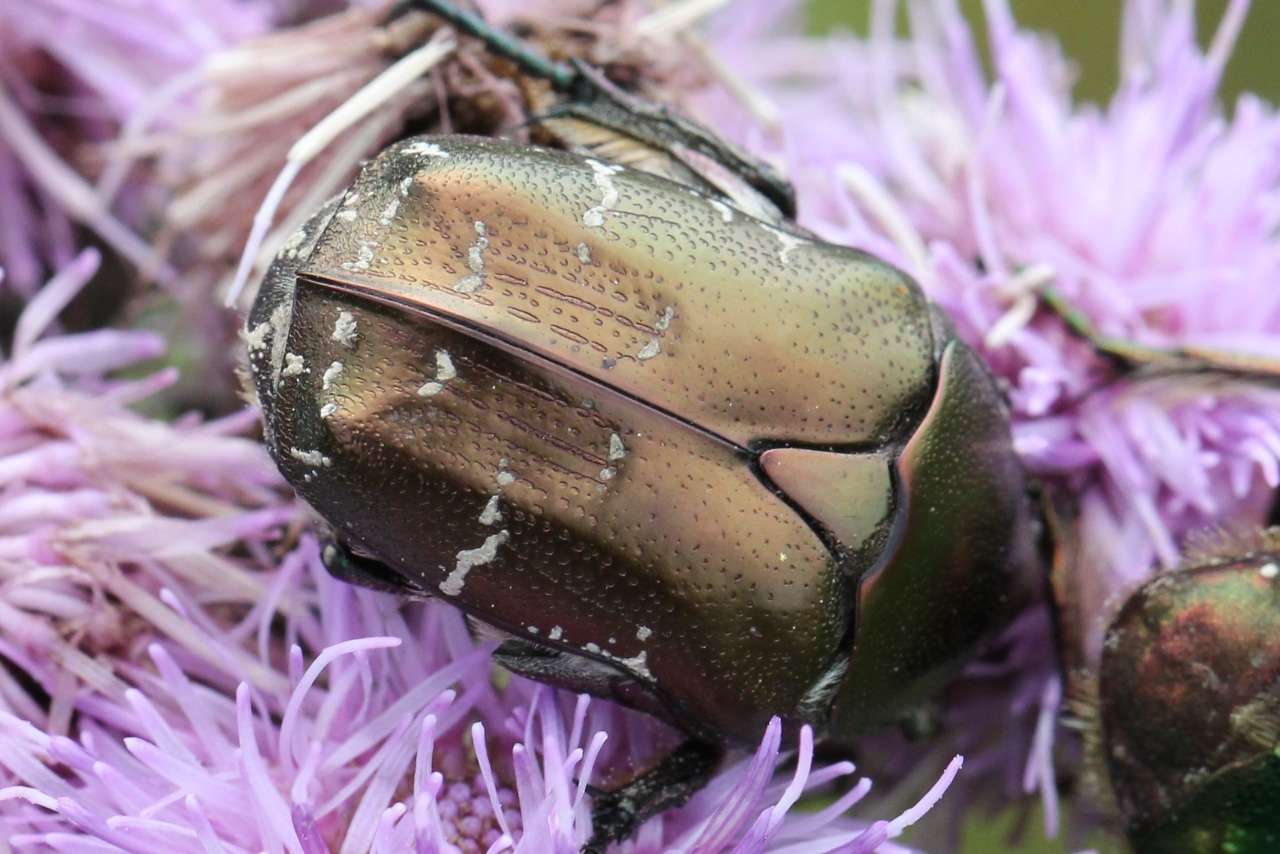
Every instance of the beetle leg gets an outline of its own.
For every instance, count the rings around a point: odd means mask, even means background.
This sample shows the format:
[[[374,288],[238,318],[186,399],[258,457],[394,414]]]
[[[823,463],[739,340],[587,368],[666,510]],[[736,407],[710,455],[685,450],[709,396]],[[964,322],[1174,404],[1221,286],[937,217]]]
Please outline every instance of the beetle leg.
[[[617,667],[590,657],[522,638],[512,637],[505,640],[493,653],[494,660],[509,671],[538,682],[574,692],[612,700],[626,706],[646,713],[688,733],[692,733],[696,724],[668,705],[669,701],[656,687],[637,680]]]
[[[1127,372],[1161,373],[1216,372],[1273,382],[1280,381],[1280,359],[1204,347],[1191,346],[1168,348],[1150,347],[1131,340],[1103,335],[1085,314],[1053,287],[1044,287],[1039,293],[1041,303],[1061,319],[1072,334],[1089,345],[1100,355]]]
[[[321,541],[321,559],[330,575],[341,581],[379,591],[402,596],[425,596],[426,592],[401,575],[374,558],[358,554],[330,530]]]
[[[462,10],[452,3],[441,0],[403,0],[395,5],[387,18],[393,20],[411,10],[417,9],[443,19],[452,26],[482,41],[491,50],[515,62],[523,72],[537,78],[547,80],[559,91],[571,92],[577,84],[579,71],[562,63],[557,63],[539,52],[522,40],[492,27],[476,14]]]
[[[535,681],[569,690],[601,697],[609,697],[621,676],[617,669],[580,655],[576,655],[520,638],[511,638],[504,641],[493,653],[494,660],[510,671]]]
[[[748,203],[744,206],[754,215],[769,221],[794,220],[796,213],[795,190],[788,180],[771,166],[733,143],[657,104],[636,97],[620,89],[596,69],[579,59],[574,59],[571,64],[579,76],[570,100],[551,111],[551,116],[576,118],[632,138],[646,146],[667,153],[690,168],[694,173],[737,201],[741,194],[735,185],[744,184],[763,199]],[[707,162],[717,167],[714,174],[707,173]]]
[[[589,787],[593,800],[593,835],[582,849],[582,854],[603,854],[609,843],[626,839],[637,825],[665,809],[682,805],[695,793],[705,786],[723,755],[723,748],[705,741],[691,739],[683,743],[657,766],[615,790],[604,791]]]
[[[794,220],[796,213],[795,190],[789,181],[772,166],[704,127],[687,120],[664,107],[621,90],[590,64],[576,59],[566,63],[555,62],[519,39],[491,27],[480,17],[443,0],[403,0],[392,13],[392,17],[410,9],[418,9],[441,18],[458,29],[482,41],[492,51],[513,61],[525,74],[548,82],[566,100],[550,110],[545,119],[575,119],[633,140],[644,147],[667,154],[690,170],[693,175],[738,203],[744,210],[769,221]]]

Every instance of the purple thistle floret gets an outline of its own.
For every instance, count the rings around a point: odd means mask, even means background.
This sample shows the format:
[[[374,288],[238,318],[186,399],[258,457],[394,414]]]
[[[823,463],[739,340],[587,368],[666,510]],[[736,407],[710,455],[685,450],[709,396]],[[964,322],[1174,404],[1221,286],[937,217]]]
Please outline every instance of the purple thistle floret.
[[[0,212],[0,265],[6,272],[5,288],[28,296],[52,270],[67,266],[84,238],[75,228],[85,226],[128,260],[164,279],[168,272],[156,265],[153,250],[133,226],[149,213],[143,182],[132,179],[128,168],[138,154],[117,145],[123,125],[140,119],[144,107],[159,114],[153,119],[164,124],[164,115],[189,95],[189,73],[205,58],[265,28],[275,9],[270,1],[209,0],[196,5],[185,0],[65,2],[57,0],[0,0]]]

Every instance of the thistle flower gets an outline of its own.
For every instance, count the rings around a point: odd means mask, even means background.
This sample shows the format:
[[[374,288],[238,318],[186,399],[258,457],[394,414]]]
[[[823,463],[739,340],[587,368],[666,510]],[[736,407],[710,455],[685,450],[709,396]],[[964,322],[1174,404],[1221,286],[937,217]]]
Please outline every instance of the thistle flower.
[[[159,248],[184,274],[184,291],[207,308],[281,159],[305,128],[387,67],[421,28],[382,29],[378,15],[360,12],[243,42],[266,29],[264,6],[233,4],[246,18],[206,3],[199,8],[160,7],[175,32],[140,42],[131,16],[83,51],[48,51],[50,17],[0,10],[0,110],[1,181],[0,198],[36,198],[0,223],[0,260],[23,293],[35,293],[50,263],[63,269],[26,307],[0,378],[0,837],[17,850],[240,851],[574,851],[589,834],[587,783],[612,779],[670,749],[676,736],[645,717],[492,674],[488,652],[448,607],[395,601],[332,581],[263,450],[245,437],[254,415],[155,422],[128,409],[174,380],[171,370],[133,381],[111,376],[162,351],[155,334],[106,330],[71,336],[41,335],[96,266],[67,224],[78,217],[139,263],[153,252],[105,213],[111,198],[129,223],[158,208],[150,192],[116,193],[123,170],[108,170],[87,208],[58,193],[59,181],[86,141],[110,141],[127,159],[147,155],[173,194]],[[915,274],[1008,385],[1019,446],[1031,468],[1074,513],[1082,560],[1070,579],[1081,660],[1095,656],[1102,629],[1090,619],[1176,557],[1186,536],[1207,526],[1261,521],[1278,479],[1280,399],[1255,383],[1139,378],[1122,381],[1036,300],[1036,290],[1050,282],[1106,332],[1155,346],[1194,344],[1280,353],[1276,299],[1265,286],[1276,274],[1277,117],[1260,101],[1243,99],[1228,122],[1213,100],[1219,72],[1248,4],[1233,2],[1208,54],[1196,47],[1187,4],[1132,0],[1125,5],[1124,82],[1106,109],[1071,104],[1066,64],[1051,41],[1018,30],[1002,0],[987,2],[996,79],[987,81],[967,26],[950,0],[914,4],[911,36],[893,36],[894,2],[877,2],[869,39],[801,37],[797,4],[738,0],[708,28],[709,59],[679,68],[639,35],[672,26],[640,17],[640,2],[613,4],[614,19],[590,24],[600,57],[636,63],[705,122],[786,162],[800,189],[802,222],[829,240],[869,249]],[[725,769],[687,805],[647,822],[619,851],[887,851],[960,771],[954,753],[967,755],[963,776],[931,816],[949,819],[1041,789],[1053,815],[1053,735],[1061,694],[1049,615],[1041,602],[941,699],[941,735],[923,748],[889,734],[862,744],[864,763],[898,800],[930,792],[896,820],[866,823],[843,816],[869,789],[864,781],[817,814],[792,810],[800,794],[852,773],[848,762],[815,768],[807,735],[787,760],[772,727],[754,756]],[[463,53],[383,102],[297,182],[278,232],[339,184],[358,159],[409,122],[452,129],[447,96],[478,95],[483,119],[523,120],[516,93]],[[39,119],[29,58],[45,51],[94,105],[64,143]],[[546,0],[536,6],[539,37],[552,39],[578,6]],[[529,17],[531,4],[485,0],[496,21]],[[200,92],[162,120],[155,108],[179,92]],[[677,27],[664,37],[703,48]]]

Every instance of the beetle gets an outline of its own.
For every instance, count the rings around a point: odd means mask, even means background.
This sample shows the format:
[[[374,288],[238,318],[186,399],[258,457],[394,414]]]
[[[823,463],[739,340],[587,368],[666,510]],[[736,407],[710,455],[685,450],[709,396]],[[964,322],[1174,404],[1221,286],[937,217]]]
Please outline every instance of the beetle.
[[[1273,528],[1241,542],[1230,542],[1144,584],[1125,600],[1108,627],[1098,674],[1099,718],[1106,767],[1118,808],[1135,849],[1143,854],[1232,851],[1244,854],[1275,851],[1280,845],[1280,826],[1274,806],[1280,794],[1280,586],[1280,529]]]
[[[735,148],[659,109],[632,109],[634,129],[608,108],[577,113],[673,157],[693,149],[716,161],[681,181],[595,157],[475,137],[413,137],[392,145],[365,166],[352,185],[300,228],[271,265],[246,321],[250,374],[263,414],[265,441],[284,476],[330,528],[324,562],[339,577],[409,596],[439,596],[506,639],[494,655],[509,671],[651,713],[689,739],[663,766],[597,801],[591,851],[627,834],[636,820],[683,799],[707,777],[723,747],[755,745],[773,716],[838,742],[907,719],[1003,629],[1041,578],[1033,516],[1000,391],[976,354],[907,275],[868,254],[816,240],[789,219],[788,186],[763,167],[747,170]],[[614,106],[610,88],[581,68],[575,86]]]

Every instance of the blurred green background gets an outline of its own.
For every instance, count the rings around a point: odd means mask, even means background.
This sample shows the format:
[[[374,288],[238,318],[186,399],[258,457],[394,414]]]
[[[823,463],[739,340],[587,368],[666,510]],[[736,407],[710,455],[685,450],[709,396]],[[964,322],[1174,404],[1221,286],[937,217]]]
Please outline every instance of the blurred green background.
[[[1014,16],[1023,27],[1054,32],[1077,69],[1076,100],[1107,104],[1117,84],[1121,9],[1121,0],[1008,0]],[[1242,92],[1252,91],[1274,104],[1280,102],[1280,61],[1275,34],[1280,32],[1280,0],[1255,0],[1226,70],[1220,97],[1229,108]],[[1015,847],[1007,841],[1019,818],[1011,814],[988,820],[973,820],[966,829],[959,854],[997,854],[1002,851],[1023,854],[1058,854],[1091,849],[1103,854],[1119,854],[1125,850],[1123,844],[1099,835],[1075,843],[1042,840],[1040,815],[1020,824],[1027,841]],[[836,25],[866,35],[872,0],[811,0],[811,26],[815,32],[824,32]],[[1211,40],[1227,5],[1227,0],[1201,0],[1196,6],[1199,41],[1203,47]],[[980,47],[986,52],[985,24],[981,0],[958,0],[974,28]],[[899,3],[899,30],[906,32],[905,3]]]
[[[1117,0],[1008,0],[1014,16],[1024,27],[1053,31],[1064,46],[1064,53],[1074,61],[1080,74],[1075,91],[1077,99],[1106,103],[1115,87],[1118,75],[1119,30],[1122,4]],[[1231,105],[1242,91],[1253,91],[1274,104],[1280,102],[1280,62],[1277,58],[1277,35],[1280,31],[1280,3],[1275,0],[1254,0],[1233,56],[1227,68],[1222,91],[1225,104]],[[811,0],[811,20],[815,31],[821,32],[835,25],[845,26],[865,35],[871,0]],[[1201,0],[1196,5],[1200,44],[1208,44],[1227,5],[1227,0]],[[959,0],[959,4],[974,25],[981,46],[986,47],[982,0]],[[905,28],[905,3],[900,3],[900,27]]]

